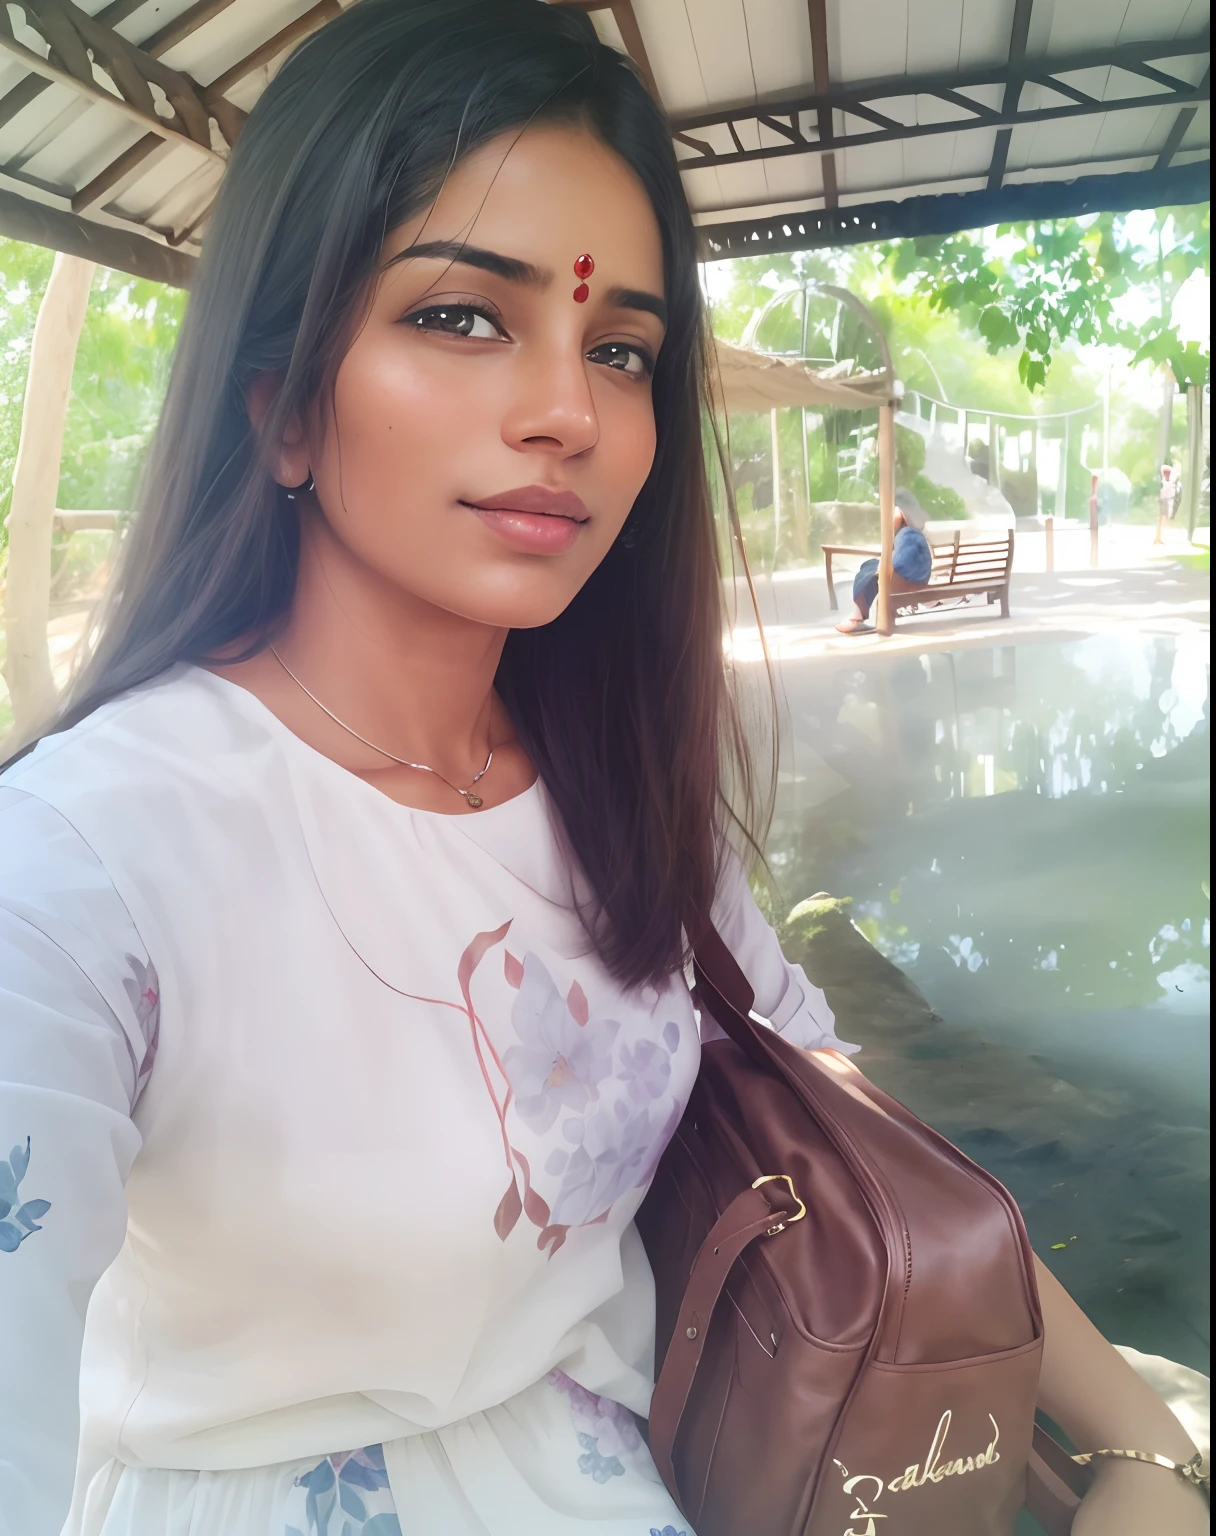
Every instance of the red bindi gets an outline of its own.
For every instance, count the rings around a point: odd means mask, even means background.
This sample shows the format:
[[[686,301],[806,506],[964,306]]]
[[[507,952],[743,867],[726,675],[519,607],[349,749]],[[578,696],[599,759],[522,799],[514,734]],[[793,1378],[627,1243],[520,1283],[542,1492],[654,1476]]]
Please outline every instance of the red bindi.
[[[573,265],[573,270],[576,276],[581,279],[573,294],[574,302],[585,303],[589,297],[589,288],[585,280],[593,273],[595,264],[592,257],[585,253],[578,256]]]

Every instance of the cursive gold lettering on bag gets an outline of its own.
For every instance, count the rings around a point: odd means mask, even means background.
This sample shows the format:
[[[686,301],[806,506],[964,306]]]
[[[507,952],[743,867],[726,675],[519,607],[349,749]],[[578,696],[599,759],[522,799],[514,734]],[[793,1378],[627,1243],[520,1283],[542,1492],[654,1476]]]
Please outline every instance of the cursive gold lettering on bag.
[[[981,1471],[1001,1460],[997,1448],[1000,1434],[996,1419],[989,1413],[994,1437],[979,1454],[952,1459],[945,1459],[945,1444],[952,1420],[952,1411],[947,1409],[940,1417],[923,1463],[913,1463],[890,1481],[873,1474],[851,1475],[838,1460],[833,1460],[844,1478],[843,1491],[854,1500],[857,1506],[848,1517],[850,1523],[841,1536],[879,1536],[878,1521],[887,1521],[890,1515],[872,1510],[869,1503],[876,1503],[885,1491],[896,1493],[918,1489],[928,1483],[937,1484],[946,1478]],[[861,1491],[864,1484],[869,1486],[868,1501]],[[854,1525],[858,1521],[865,1521],[863,1526]],[[888,1527],[893,1536],[896,1529]]]

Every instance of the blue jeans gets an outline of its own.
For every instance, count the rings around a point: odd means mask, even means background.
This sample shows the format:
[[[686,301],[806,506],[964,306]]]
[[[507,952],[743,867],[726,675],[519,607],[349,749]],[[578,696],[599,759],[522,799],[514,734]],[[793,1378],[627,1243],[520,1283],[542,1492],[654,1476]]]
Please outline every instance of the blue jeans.
[[[863,617],[867,617],[879,591],[878,560],[871,558],[863,562],[854,579],[852,592],[854,601],[860,609]]]

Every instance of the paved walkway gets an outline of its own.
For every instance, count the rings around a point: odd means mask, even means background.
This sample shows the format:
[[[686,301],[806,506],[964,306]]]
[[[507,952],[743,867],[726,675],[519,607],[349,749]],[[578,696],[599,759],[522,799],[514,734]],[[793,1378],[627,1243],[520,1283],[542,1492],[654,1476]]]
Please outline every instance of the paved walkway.
[[[805,659],[814,656],[926,650],[1078,638],[1126,626],[1154,635],[1209,628],[1209,572],[1189,567],[1207,551],[1191,549],[1183,537],[1156,551],[1150,544],[1152,529],[1119,530],[1142,537],[1108,548],[1108,556],[1128,562],[1121,567],[1057,569],[1052,573],[1034,569],[1035,536],[1025,537],[1019,545],[1011,588],[1011,618],[1001,620],[997,606],[978,602],[898,619],[894,635],[885,638],[872,631],[843,636],[833,627],[842,614],[830,611],[822,567],[782,573],[755,582],[765,641],[773,661]],[[761,639],[741,583],[737,583],[739,623],[733,632],[732,654],[738,662],[762,659]],[[836,585],[847,594],[847,580]]]

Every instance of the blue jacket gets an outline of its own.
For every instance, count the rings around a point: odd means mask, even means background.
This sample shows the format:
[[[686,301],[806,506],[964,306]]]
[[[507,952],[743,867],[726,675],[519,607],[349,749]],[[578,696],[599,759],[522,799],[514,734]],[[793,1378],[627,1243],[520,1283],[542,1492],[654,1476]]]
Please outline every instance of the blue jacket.
[[[923,532],[905,524],[896,531],[893,552],[893,570],[908,583],[919,585],[927,582],[932,571],[933,559],[932,550]]]

